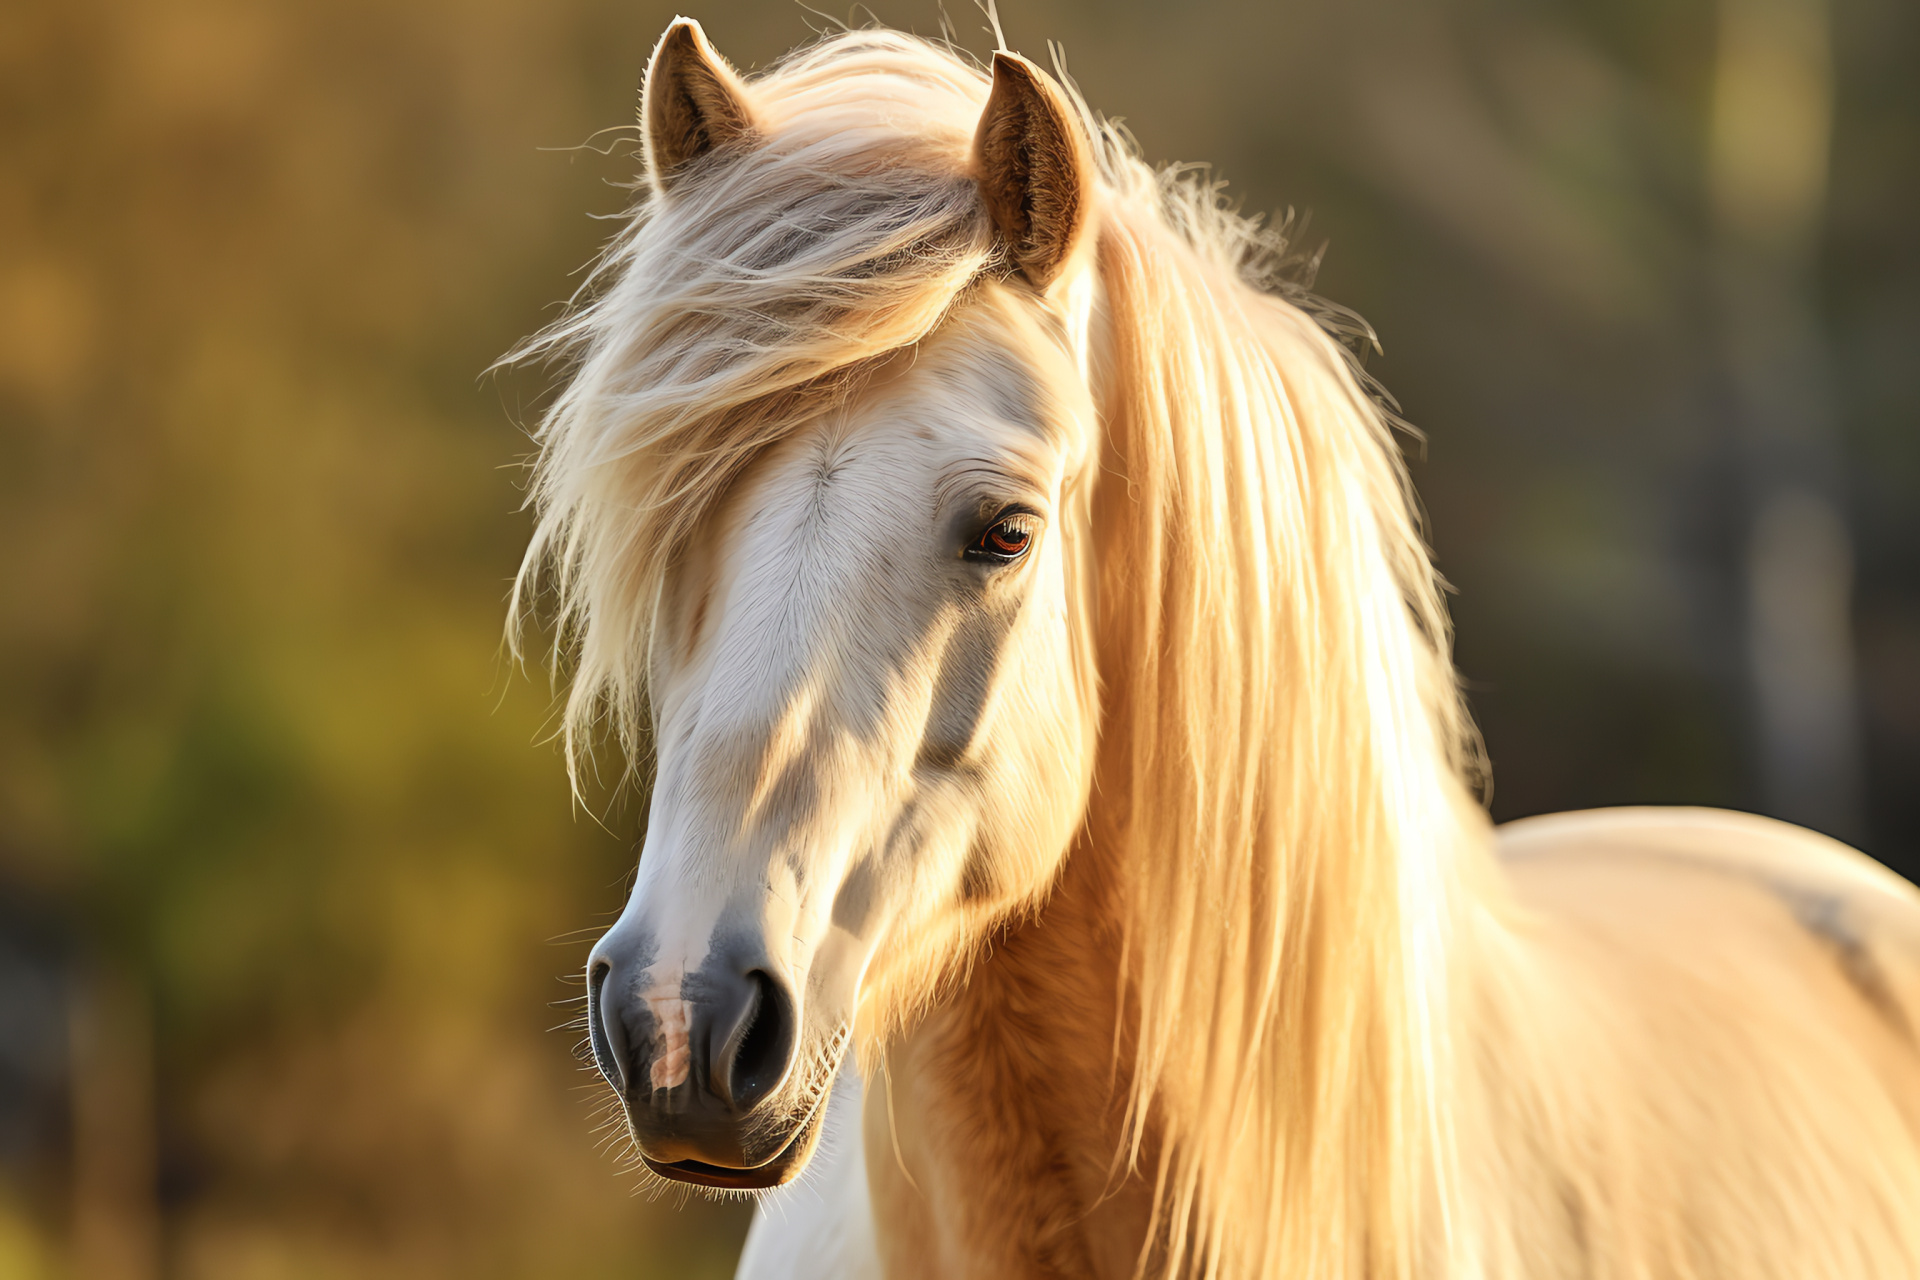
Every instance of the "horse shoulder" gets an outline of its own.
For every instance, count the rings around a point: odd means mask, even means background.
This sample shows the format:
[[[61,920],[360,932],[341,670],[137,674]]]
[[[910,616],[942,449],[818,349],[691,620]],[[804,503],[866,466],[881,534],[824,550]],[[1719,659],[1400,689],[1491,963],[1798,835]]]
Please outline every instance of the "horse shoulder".
[[[828,1103],[818,1150],[801,1178],[759,1198],[736,1274],[736,1280],[877,1280],[882,1274],[876,1247],[862,1135],[862,1080],[850,1054],[840,1071]]]

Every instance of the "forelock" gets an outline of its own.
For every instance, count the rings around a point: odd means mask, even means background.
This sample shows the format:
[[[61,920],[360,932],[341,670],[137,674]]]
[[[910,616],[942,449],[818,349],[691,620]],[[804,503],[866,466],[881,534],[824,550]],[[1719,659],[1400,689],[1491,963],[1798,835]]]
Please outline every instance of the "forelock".
[[[873,363],[926,337],[993,262],[993,237],[968,165],[971,130],[988,90],[983,72],[935,45],[889,32],[854,32],[810,46],[749,84],[762,134],[750,148],[708,154],[678,176],[670,195],[644,199],[592,272],[569,314],[514,355],[570,363],[573,376],[540,422],[531,498],[539,519],[516,589],[516,609],[526,605],[544,566],[552,568],[563,648],[578,647],[566,727],[571,745],[605,707],[627,746],[641,738],[645,656],[664,573],[684,540],[748,460],[774,442],[839,405]]]

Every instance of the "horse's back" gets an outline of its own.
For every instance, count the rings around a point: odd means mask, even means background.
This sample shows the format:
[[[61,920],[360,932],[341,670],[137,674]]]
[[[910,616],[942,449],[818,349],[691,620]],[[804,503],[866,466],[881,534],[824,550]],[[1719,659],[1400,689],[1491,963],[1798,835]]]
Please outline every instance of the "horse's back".
[[[1515,891],[1523,949],[1507,955],[1504,1046],[1528,1046],[1511,1058],[1489,1057],[1494,1082],[1520,1100],[1490,1094],[1493,1123],[1550,1130],[1541,1151],[1505,1170],[1510,1181],[1554,1181],[1554,1197],[1535,1206],[1540,1229],[1571,1262],[1565,1275],[1920,1276],[1920,891],[1860,853],[1812,832],[1751,815],[1703,809],[1596,810],[1523,820],[1500,827],[1498,849]],[[1523,1274],[1562,1274],[1534,1264]]]
[[[1706,808],[1626,807],[1555,814],[1509,822],[1498,829],[1500,855],[1522,893],[1562,877],[1615,879],[1628,894],[1692,875],[1723,878],[1754,893],[1763,905],[1781,910],[1828,955],[1848,984],[1901,1038],[1920,1048],[1920,889],[1852,847],[1805,828],[1751,814]],[[1646,902],[1602,903],[1593,906],[1646,906]]]

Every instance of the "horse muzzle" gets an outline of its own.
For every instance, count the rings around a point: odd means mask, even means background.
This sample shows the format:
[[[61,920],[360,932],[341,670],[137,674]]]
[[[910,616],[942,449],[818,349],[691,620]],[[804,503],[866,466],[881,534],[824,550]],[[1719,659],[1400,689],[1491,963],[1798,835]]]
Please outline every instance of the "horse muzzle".
[[[588,964],[589,1020],[595,1065],[620,1096],[633,1137],[646,1166],[660,1176],[701,1186],[725,1189],[757,1189],[781,1185],[803,1169],[817,1138],[824,1093],[795,1078],[800,1038],[799,1011],[790,985],[760,947],[745,939],[717,942],[697,969],[682,974],[654,964],[655,947],[621,922],[596,944]]]

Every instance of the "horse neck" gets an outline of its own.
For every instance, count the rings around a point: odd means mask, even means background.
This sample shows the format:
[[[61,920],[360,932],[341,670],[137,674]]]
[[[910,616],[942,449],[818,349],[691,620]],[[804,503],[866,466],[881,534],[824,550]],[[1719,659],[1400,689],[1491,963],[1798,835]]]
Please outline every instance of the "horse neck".
[[[886,1053],[882,1086],[871,1091],[866,1123],[869,1153],[868,1180],[888,1273],[933,1278],[1054,1275],[1121,1278],[1134,1275],[1154,1219],[1150,1193],[1115,1157],[1126,1150],[1127,1057],[1123,1040],[1121,947],[1110,856],[1080,839],[1041,911],[999,929],[972,966],[966,982],[929,1010]]]

